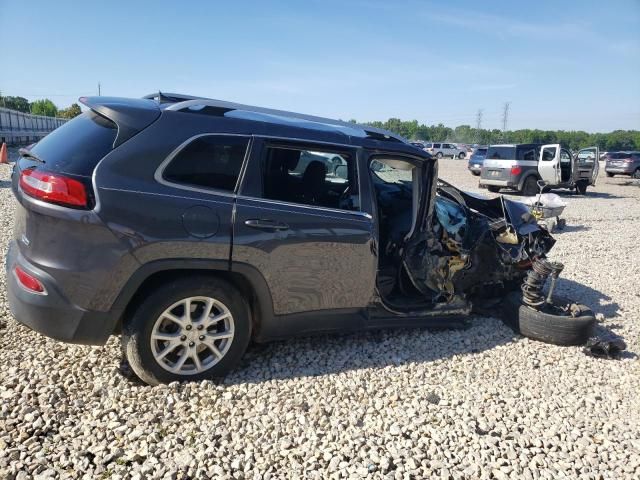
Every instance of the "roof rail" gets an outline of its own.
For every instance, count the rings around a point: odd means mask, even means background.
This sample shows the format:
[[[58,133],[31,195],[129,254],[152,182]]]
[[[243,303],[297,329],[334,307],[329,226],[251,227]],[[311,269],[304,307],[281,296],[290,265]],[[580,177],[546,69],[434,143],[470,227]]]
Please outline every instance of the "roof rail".
[[[408,143],[406,139],[392,132],[374,127],[305,114],[254,106],[220,100],[176,94],[160,93],[152,94],[144,98],[157,98],[162,103],[172,103],[164,110],[177,111],[188,111],[196,114],[200,110],[204,113],[210,113],[204,107],[211,107],[225,116],[240,118],[251,120],[282,122],[290,123],[297,120],[300,125],[307,122],[331,127],[347,135],[370,138],[375,140],[392,141]]]
[[[181,94],[175,93],[169,93],[158,91],[157,93],[153,93],[146,95],[141,98],[156,100],[160,104],[181,102],[187,100],[197,99],[198,97]]]

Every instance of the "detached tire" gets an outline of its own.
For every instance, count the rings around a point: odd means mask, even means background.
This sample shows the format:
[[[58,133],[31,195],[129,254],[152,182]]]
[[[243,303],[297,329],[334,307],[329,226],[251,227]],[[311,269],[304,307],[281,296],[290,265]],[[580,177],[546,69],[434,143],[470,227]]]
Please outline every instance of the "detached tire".
[[[189,277],[179,277],[156,288],[137,306],[132,316],[124,322],[121,343],[130,366],[137,376],[147,384],[154,385],[161,383],[208,380],[217,380],[223,377],[238,364],[248,345],[251,334],[250,310],[240,294],[231,284],[223,280],[203,275],[196,275]]]
[[[576,303],[578,313],[575,317],[568,315],[556,315],[538,311],[522,303],[522,294],[518,292],[511,292],[504,298],[502,306],[502,318],[505,324],[512,328],[515,332],[532,339],[557,345],[583,345],[592,334],[596,318],[590,308]],[[554,296],[553,300],[555,305],[575,303],[562,297]]]
[[[588,184],[588,182],[582,180],[576,183],[576,192],[581,195],[586,195]]]

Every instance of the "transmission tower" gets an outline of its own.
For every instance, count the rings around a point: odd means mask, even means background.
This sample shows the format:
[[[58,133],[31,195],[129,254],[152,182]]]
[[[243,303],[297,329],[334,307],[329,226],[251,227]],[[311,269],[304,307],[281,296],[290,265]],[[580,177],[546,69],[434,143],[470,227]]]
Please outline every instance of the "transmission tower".
[[[476,128],[475,139],[475,143],[480,143],[481,132],[480,134],[480,132],[482,123],[483,109],[478,109],[476,117]]]
[[[505,102],[503,112],[503,121],[502,119],[503,127],[503,137],[507,129],[508,123],[508,119],[510,104],[510,102]]]

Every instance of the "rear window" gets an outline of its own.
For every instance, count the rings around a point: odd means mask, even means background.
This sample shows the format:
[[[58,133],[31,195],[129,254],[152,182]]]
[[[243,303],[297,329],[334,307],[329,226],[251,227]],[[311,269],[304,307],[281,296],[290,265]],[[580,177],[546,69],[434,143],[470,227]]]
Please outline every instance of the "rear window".
[[[207,135],[202,137],[198,137],[180,151],[171,161],[163,173],[163,178],[169,182],[210,189],[229,191],[234,191],[241,169],[249,141],[247,137]]]
[[[487,149],[486,159],[490,159],[503,160],[501,159],[510,160],[515,160],[516,147],[511,146],[492,146]]]
[[[112,150],[117,133],[116,124],[92,111],[88,111],[76,117],[53,131],[37,143],[31,150],[35,154],[45,162],[43,168],[52,171],[84,176],[91,176],[95,167],[102,158]],[[24,158],[21,162],[34,163]]]
[[[486,155],[487,151],[487,149],[476,149],[474,153],[474,154],[479,155]]]

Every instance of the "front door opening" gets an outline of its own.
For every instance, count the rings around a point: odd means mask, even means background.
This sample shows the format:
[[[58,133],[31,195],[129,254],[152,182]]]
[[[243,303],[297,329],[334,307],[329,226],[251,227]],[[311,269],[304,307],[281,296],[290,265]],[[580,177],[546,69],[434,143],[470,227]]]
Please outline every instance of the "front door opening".
[[[397,310],[403,311],[427,308],[434,304],[414,286],[404,266],[404,259],[406,242],[415,227],[422,187],[419,178],[419,168],[407,160],[379,157],[370,163],[370,170],[377,206],[379,238],[377,288],[382,300],[388,305]]]

